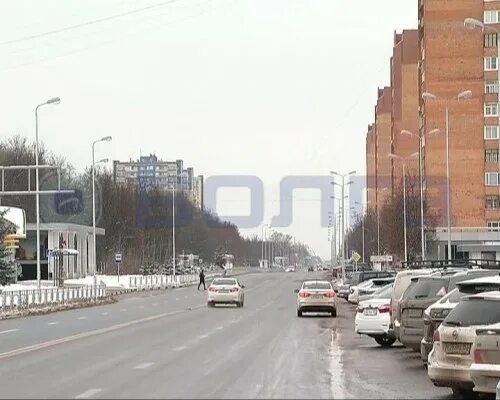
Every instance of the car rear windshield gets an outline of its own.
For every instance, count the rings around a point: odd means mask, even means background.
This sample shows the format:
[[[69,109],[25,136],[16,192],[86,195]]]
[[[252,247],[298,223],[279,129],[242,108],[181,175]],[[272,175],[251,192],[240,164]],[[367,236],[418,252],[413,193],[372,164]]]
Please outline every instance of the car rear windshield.
[[[404,298],[409,299],[422,299],[434,297],[437,297],[439,292],[442,291],[442,295],[446,294],[445,289],[448,283],[447,279],[420,278],[417,282],[412,283],[404,294]]]
[[[212,284],[213,285],[236,285],[236,281],[233,279],[215,279]]]
[[[384,287],[380,289],[373,293],[373,297],[376,298],[390,298],[393,290],[393,286],[391,284],[390,286]]]
[[[448,290],[449,292],[457,287],[457,283],[464,281],[465,281],[482,277],[489,276],[498,275],[498,271],[484,270],[475,270],[463,275],[453,276],[450,278],[450,282]]]
[[[305,282],[303,285],[304,290],[305,289],[314,290],[331,290],[331,286],[330,283],[326,282]]]
[[[445,319],[443,323],[446,326],[453,326],[464,327],[482,325],[488,325],[498,323],[500,322],[500,302],[498,301],[478,299],[465,299],[456,306]]]

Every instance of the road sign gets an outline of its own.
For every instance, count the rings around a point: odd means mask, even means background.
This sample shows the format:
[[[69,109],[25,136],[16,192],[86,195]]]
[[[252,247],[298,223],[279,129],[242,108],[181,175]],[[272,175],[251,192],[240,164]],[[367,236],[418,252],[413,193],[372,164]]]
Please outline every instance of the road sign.
[[[361,257],[357,252],[353,251],[352,253],[352,257],[353,259],[356,263],[360,261]]]
[[[120,253],[116,253],[115,256],[115,262],[117,263],[121,263],[122,261],[122,254]]]

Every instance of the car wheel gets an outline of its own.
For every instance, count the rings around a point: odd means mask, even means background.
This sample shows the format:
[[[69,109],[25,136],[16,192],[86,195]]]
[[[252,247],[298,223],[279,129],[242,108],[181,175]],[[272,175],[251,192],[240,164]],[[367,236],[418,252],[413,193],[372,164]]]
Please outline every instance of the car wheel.
[[[210,301],[208,301],[207,304],[208,307],[214,307],[214,303]]]
[[[380,346],[385,347],[391,347],[395,342],[396,340],[397,339],[388,335],[384,335],[382,336],[378,336],[374,338],[375,340]]]
[[[301,310],[297,310],[297,315],[298,317],[302,317],[302,311]]]
[[[331,317],[336,318],[337,314],[337,312],[335,308],[332,312],[331,310]]]

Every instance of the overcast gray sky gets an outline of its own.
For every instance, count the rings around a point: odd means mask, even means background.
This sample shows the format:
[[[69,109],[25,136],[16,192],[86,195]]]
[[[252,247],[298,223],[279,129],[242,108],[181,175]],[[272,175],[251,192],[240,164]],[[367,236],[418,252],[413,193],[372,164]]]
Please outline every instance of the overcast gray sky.
[[[34,137],[34,106],[50,97],[61,96],[62,105],[43,109],[40,121],[40,137],[49,148],[65,156],[80,171],[91,162],[91,140],[110,134],[114,142],[99,145],[97,157],[123,160],[154,152],[163,159],[182,159],[204,176],[241,174],[259,176],[265,184],[266,223],[279,211],[278,183],[286,175],[325,175],[332,169],[365,171],[365,129],[372,120],[377,87],[389,83],[389,58],[392,52],[393,31],[417,27],[417,1],[382,0],[178,0],[150,10],[29,40],[15,40],[154,4],[162,0],[16,0],[0,2],[0,136],[19,134]],[[320,227],[318,192],[297,191],[293,225],[283,231],[293,234],[313,247],[317,254],[330,257],[326,229]],[[219,195],[218,212],[244,214],[249,209],[248,198],[243,190],[223,190]],[[242,233],[261,232],[256,228]]]

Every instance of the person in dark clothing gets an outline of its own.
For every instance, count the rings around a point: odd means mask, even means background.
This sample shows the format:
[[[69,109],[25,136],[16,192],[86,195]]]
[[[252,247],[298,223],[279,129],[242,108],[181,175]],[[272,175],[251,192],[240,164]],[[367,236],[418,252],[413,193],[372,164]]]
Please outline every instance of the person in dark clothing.
[[[200,288],[201,284],[203,284],[204,290],[206,290],[205,281],[205,275],[203,269],[201,269],[199,275],[199,279],[200,279],[198,287],[198,291]]]

